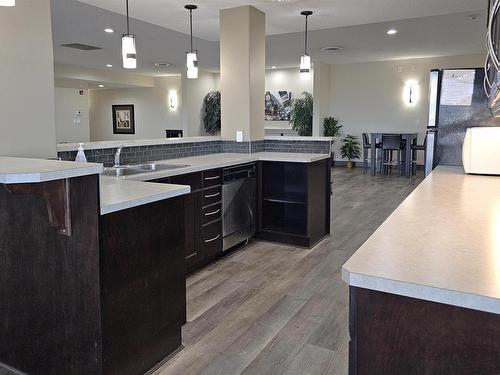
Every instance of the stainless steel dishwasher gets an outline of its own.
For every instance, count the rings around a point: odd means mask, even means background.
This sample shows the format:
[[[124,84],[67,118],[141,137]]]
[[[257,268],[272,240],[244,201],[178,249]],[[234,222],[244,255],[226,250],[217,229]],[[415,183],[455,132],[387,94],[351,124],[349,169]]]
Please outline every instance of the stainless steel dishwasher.
[[[242,242],[247,240],[255,234],[256,200],[256,167],[255,163],[250,163],[233,167],[223,168],[222,196],[223,218],[222,227],[223,231],[223,252],[234,246]]]

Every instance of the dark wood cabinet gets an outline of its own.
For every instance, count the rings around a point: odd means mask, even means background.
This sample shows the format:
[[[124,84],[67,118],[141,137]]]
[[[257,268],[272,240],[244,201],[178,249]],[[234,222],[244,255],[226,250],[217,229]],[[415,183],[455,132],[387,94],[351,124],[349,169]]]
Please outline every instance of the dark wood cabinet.
[[[198,269],[207,264],[222,254],[222,209],[221,205],[222,197],[221,185],[222,177],[222,170],[218,168],[205,171],[179,175],[152,181],[152,182],[188,185],[191,187],[191,193],[186,197],[185,238],[186,247],[185,251],[186,265],[188,273]]]
[[[500,374],[500,315],[464,308],[351,286],[350,293],[349,330],[350,334],[349,353],[349,375],[382,375],[463,374],[486,375]]]
[[[260,163],[259,184],[259,203],[258,238],[307,247],[311,247],[324,237],[330,233],[330,183],[331,167],[329,158],[312,163],[272,162],[264,162]]]
[[[181,326],[185,323],[186,309],[185,261],[184,257],[185,239],[184,197],[181,196],[101,216],[100,225],[100,270],[103,352],[103,374],[135,375],[144,373],[181,346]]]

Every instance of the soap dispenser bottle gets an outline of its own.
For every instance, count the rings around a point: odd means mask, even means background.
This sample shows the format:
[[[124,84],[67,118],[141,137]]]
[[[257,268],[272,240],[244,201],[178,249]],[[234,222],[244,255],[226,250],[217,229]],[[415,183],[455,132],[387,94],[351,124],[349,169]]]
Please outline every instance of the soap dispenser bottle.
[[[87,160],[84,152],[83,143],[79,143],[78,151],[76,157],[75,161],[78,162],[87,162]]]

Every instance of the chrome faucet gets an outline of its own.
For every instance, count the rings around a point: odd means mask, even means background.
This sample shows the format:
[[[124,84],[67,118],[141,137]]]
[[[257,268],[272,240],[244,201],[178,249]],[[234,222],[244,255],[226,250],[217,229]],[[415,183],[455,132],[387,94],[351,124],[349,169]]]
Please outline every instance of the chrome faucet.
[[[125,146],[123,145],[122,145],[118,147],[115,153],[114,160],[114,167],[116,168],[120,167],[120,157],[122,149]]]

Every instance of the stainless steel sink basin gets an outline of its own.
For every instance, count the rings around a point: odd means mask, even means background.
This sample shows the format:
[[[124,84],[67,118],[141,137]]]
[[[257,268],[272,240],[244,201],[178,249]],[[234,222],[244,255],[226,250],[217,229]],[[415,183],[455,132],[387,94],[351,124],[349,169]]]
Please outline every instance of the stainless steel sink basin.
[[[110,176],[125,176],[138,174],[147,172],[143,169],[141,169],[134,167],[130,167],[124,166],[126,167],[113,167],[105,168],[103,172],[103,175]]]
[[[137,165],[135,165],[132,167],[142,169],[148,171],[154,171],[167,170],[187,167],[190,165],[169,164],[163,163],[159,163],[151,162],[153,163],[148,163]]]

